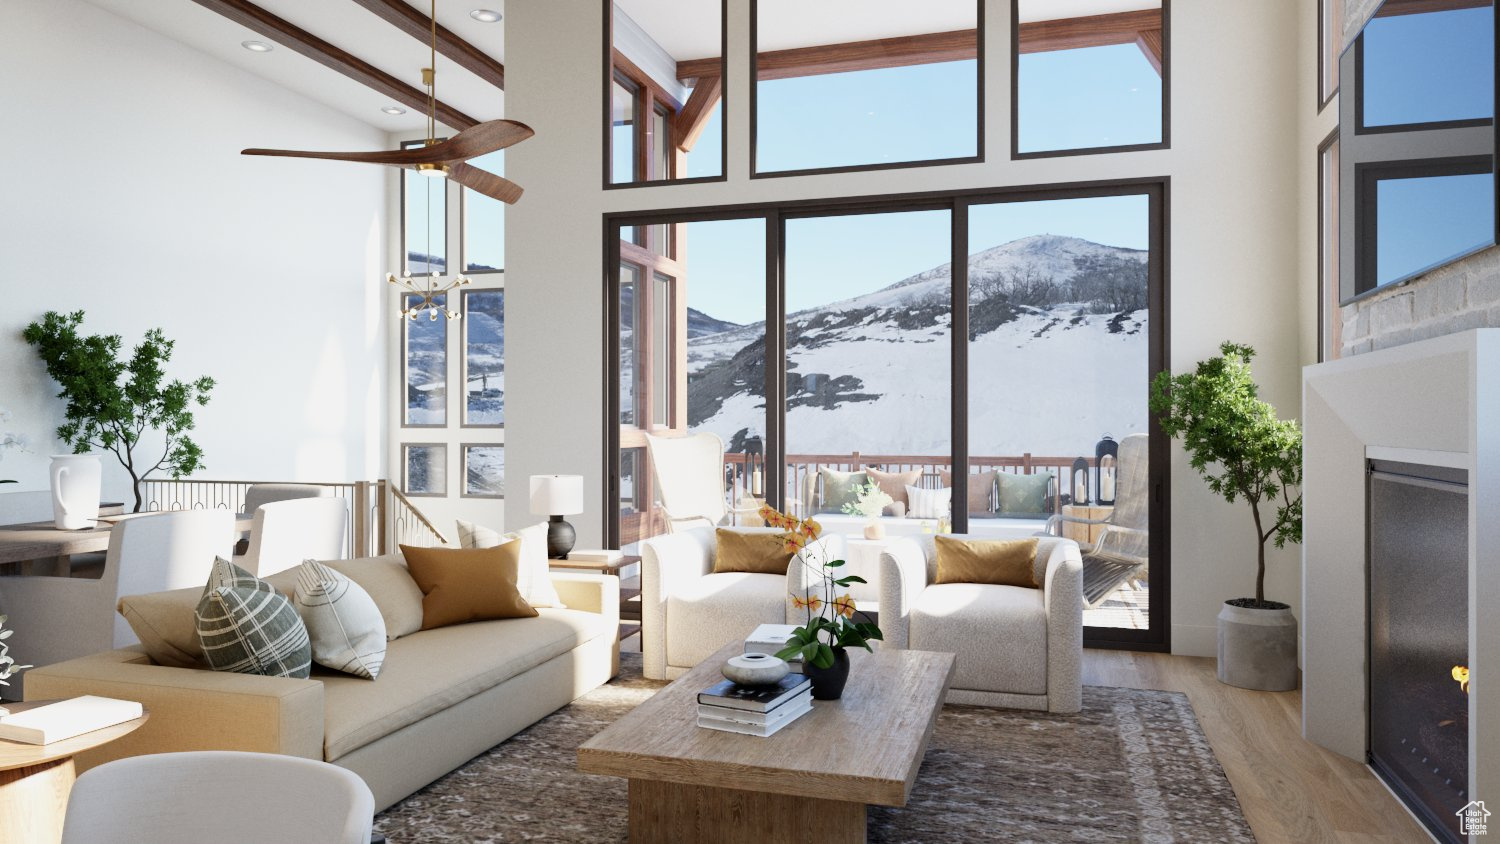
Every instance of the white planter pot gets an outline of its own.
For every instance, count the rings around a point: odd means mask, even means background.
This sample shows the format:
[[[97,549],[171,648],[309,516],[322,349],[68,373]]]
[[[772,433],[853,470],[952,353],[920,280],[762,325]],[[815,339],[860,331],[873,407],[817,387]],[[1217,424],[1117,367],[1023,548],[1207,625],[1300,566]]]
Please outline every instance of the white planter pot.
[[[1218,617],[1217,676],[1220,682],[1242,688],[1266,691],[1289,691],[1297,688],[1297,621],[1288,607],[1272,608],[1258,608],[1240,607],[1226,601]]]
[[[65,530],[80,530],[94,527],[98,516],[101,487],[102,468],[98,456],[90,454],[53,455],[50,470],[50,477],[54,515],[56,527]]]

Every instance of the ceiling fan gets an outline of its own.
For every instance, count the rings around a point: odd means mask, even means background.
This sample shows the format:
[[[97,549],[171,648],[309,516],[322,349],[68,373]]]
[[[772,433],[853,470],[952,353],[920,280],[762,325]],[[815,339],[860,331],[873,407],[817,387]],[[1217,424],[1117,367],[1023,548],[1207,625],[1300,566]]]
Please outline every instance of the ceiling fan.
[[[436,39],[435,0],[432,0],[431,31],[431,67],[423,68],[423,82],[428,91],[428,110],[427,133],[423,146],[389,151],[355,152],[329,152],[252,148],[241,151],[245,155],[309,158],[379,164],[411,169],[425,176],[446,177],[474,191],[509,204],[515,203],[522,196],[523,188],[512,181],[468,164],[469,159],[507,148],[532,136],[535,131],[521,122],[500,119],[483,122],[463,130],[450,138],[440,141],[436,137],[436,98],[435,93]]]

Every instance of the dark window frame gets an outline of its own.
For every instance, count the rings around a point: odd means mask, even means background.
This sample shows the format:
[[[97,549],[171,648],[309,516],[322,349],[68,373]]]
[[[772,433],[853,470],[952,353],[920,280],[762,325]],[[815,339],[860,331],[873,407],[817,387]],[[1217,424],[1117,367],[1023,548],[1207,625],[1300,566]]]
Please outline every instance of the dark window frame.
[[[1011,71],[1010,90],[1011,129],[1010,148],[1012,161],[1091,155],[1099,155],[1165,149],[1171,149],[1171,73],[1172,69],[1171,0],[1161,0],[1162,46],[1162,129],[1160,142],[1024,152],[1019,151],[1020,117],[1019,113],[1020,63],[1020,42],[1019,0],[1011,0],[1011,12],[1010,67]]]
[[[895,170],[922,167],[982,163],[986,160],[985,133],[985,69],[986,63],[985,0],[976,0],[976,146],[974,155],[910,161],[791,169],[787,170],[761,171],[758,164],[758,108],[759,0],[750,0],[750,120],[749,151],[750,179],[767,179],[826,174]]]
[[[629,189],[668,185],[696,184],[727,181],[729,166],[729,64],[727,60],[729,41],[728,29],[729,0],[720,0],[720,44],[721,92],[717,107],[721,115],[720,174],[715,176],[679,177],[652,180],[649,175],[652,166],[651,151],[644,140],[648,123],[659,103],[667,106],[669,121],[683,105],[655,96],[652,92],[659,90],[653,80],[636,78],[627,72],[624,78],[645,92],[638,91],[636,96],[637,124],[635,128],[638,146],[637,159],[643,154],[648,156],[643,168],[629,181],[613,182],[613,149],[612,84],[623,69],[615,64],[613,0],[602,0],[603,16],[604,117],[603,122],[603,190]]]
[[[1353,132],[1356,136],[1393,133],[1468,128],[1494,125],[1494,118],[1476,118],[1371,126],[1367,126],[1364,121],[1365,90],[1364,70],[1365,33],[1363,29],[1351,47],[1354,57],[1353,67],[1354,77],[1354,125]],[[1492,3],[1492,15],[1498,19],[1497,11]],[[1495,45],[1500,48],[1500,41]]]
[[[1324,184],[1329,175],[1324,166],[1325,153],[1331,148],[1339,144],[1341,134],[1338,126],[1334,128],[1317,147],[1317,214],[1318,218],[1317,245],[1317,362],[1340,358],[1339,348],[1328,346],[1328,337],[1334,321],[1341,318],[1337,311],[1330,313],[1329,304],[1336,298],[1330,294],[1336,290],[1339,277],[1337,273],[1331,278],[1324,272],[1327,262],[1328,230],[1337,231],[1340,223],[1336,215],[1331,221],[1325,216]],[[1342,199],[1337,181],[1339,170],[1335,169],[1332,174],[1334,178],[1333,193],[1336,203]],[[1333,249],[1333,257],[1335,269],[1339,258],[1339,249]],[[1335,337],[1341,336],[1341,332],[1334,332]],[[1330,281],[1335,286],[1330,288]]]
[[[1152,316],[1147,380],[1165,369],[1170,358],[1170,176],[913,193],[607,213],[602,216],[605,270],[601,275],[606,304],[603,323],[604,350],[618,350],[620,235],[621,226],[763,217],[766,227],[766,439],[764,488],[772,506],[784,505],[785,421],[785,376],[784,223],[787,218],[949,208],[953,237],[954,332],[967,329],[968,263],[967,247],[968,205],[1145,194],[1150,197],[1149,282],[1148,301]],[[1085,627],[1086,647],[1171,652],[1170,442],[1154,417],[1150,420],[1151,547],[1149,630]],[[610,546],[618,546],[620,493],[619,355],[606,351],[604,411],[606,421],[602,463],[605,468],[602,501],[603,534]],[[954,461],[962,455],[967,472],[968,414],[967,343],[954,342],[952,366],[952,444]],[[954,531],[966,530],[969,516],[964,507],[954,512]]]
[[[1449,157],[1354,163],[1355,183],[1355,298],[1396,287],[1470,255],[1494,246],[1494,241],[1442,259],[1437,262],[1383,283],[1377,283],[1378,215],[1378,182],[1414,178],[1494,174],[1491,156],[1457,156]]]
[[[1317,26],[1318,48],[1317,77],[1315,85],[1315,100],[1318,104],[1317,113],[1321,114],[1339,93],[1343,77],[1328,90],[1324,91],[1324,82],[1328,66],[1339,68],[1338,54],[1334,56],[1330,63],[1326,45],[1329,34],[1326,30],[1326,11],[1335,0],[1318,0],[1318,21]]]

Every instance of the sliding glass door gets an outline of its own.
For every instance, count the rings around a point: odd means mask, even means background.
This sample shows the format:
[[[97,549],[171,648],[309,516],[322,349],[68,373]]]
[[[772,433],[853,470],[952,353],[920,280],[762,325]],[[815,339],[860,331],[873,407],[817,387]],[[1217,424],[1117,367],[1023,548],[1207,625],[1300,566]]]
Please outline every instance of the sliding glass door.
[[[753,511],[761,502],[817,518],[829,530],[850,536],[850,554],[878,557],[878,541],[859,538],[873,520],[892,538],[950,531],[992,538],[1026,538],[1045,531],[1073,538],[1085,549],[1086,635],[1092,644],[1167,645],[1166,451],[1146,409],[1150,377],[1163,366],[1165,342],[1165,184],[1143,181],[1071,189],[972,191],[790,206],[748,206],[694,212],[610,215],[608,337],[610,376],[610,541],[623,549],[675,528],[668,501],[683,472],[711,490],[725,523],[757,524]],[[706,469],[724,483],[702,484],[704,468],[652,460],[651,437],[680,437],[707,432],[723,441],[726,456]]]

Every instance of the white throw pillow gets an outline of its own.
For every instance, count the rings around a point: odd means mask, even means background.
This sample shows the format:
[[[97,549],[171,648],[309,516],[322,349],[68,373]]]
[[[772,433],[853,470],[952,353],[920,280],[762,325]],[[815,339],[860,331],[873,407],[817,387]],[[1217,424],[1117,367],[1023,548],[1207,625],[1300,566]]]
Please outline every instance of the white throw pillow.
[[[522,542],[517,577],[517,590],[532,608],[565,608],[551,581],[547,550],[547,522],[541,522],[518,531],[504,533],[459,519],[457,525],[461,548],[491,548],[516,539]]]
[[[907,485],[905,488],[910,508],[908,516],[918,519],[935,519],[947,517],[950,513],[951,486],[933,490]]]
[[[374,680],[380,672],[386,651],[386,626],[380,610],[366,590],[347,577],[314,560],[305,560],[299,568],[293,603],[306,628],[311,641],[313,662],[346,673]]]

